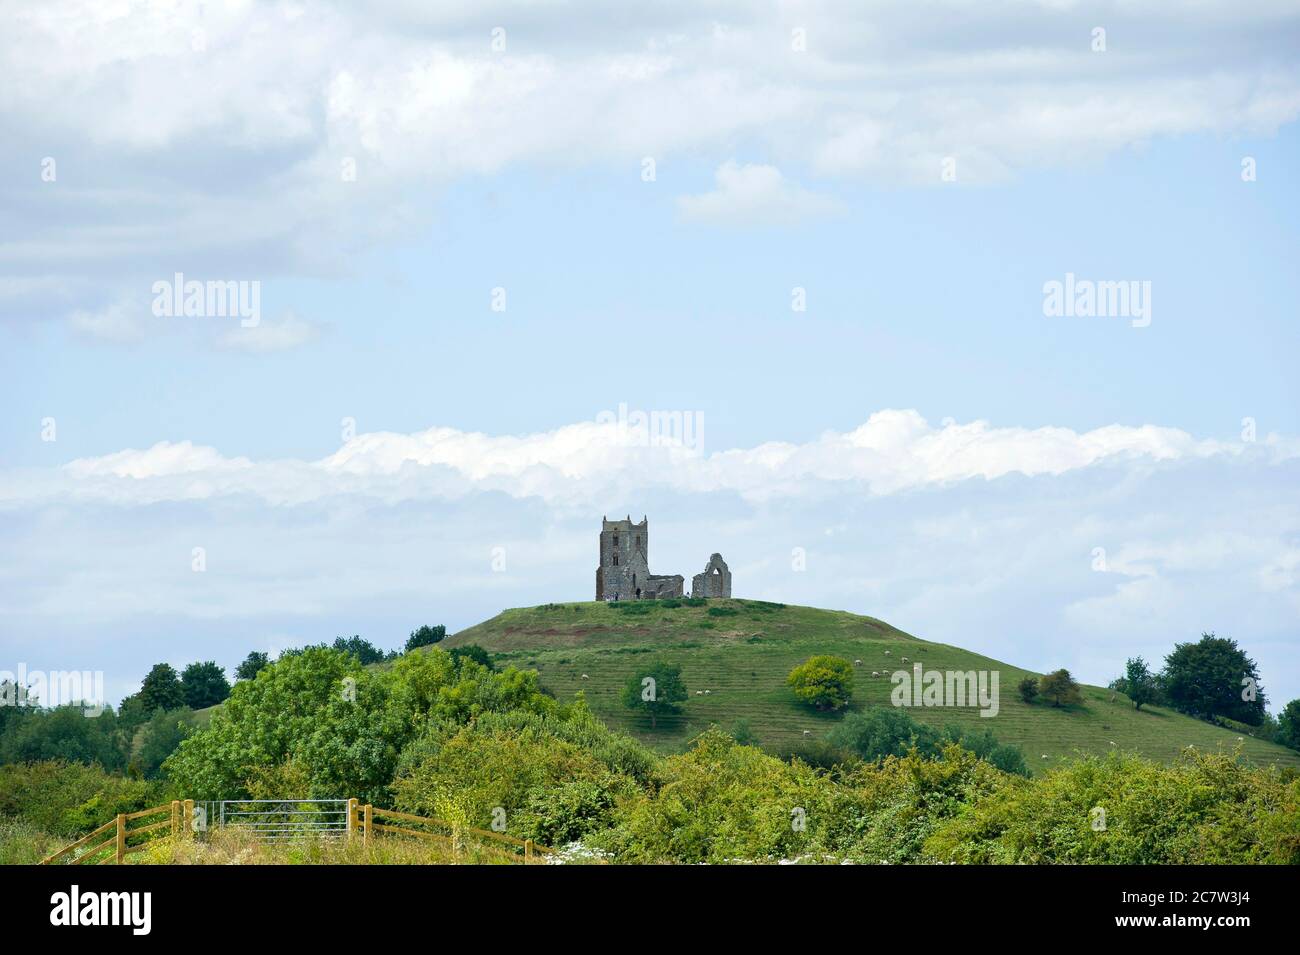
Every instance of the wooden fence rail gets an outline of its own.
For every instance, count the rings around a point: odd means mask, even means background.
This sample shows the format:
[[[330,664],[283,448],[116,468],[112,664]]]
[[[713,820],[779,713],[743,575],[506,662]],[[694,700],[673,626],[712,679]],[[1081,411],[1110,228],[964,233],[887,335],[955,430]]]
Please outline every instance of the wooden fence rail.
[[[456,834],[507,844],[522,851],[522,855],[489,846],[479,847],[495,855],[526,864],[534,864],[545,861],[545,856],[553,854],[554,850],[537,844],[532,839],[523,839],[502,833],[462,825],[436,817],[428,817],[374,807],[370,804],[360,805],[356,798],[348,801],[348,827],[349,839],[358,833],[364,845],[371,845],[372,833],[388,833],[421,838],[456,848]],[[376,821],[377,817],[398,821],[438,827],[448,830],[451,836]]]
[[[190,833],[194,800],[177,801],[132,813],[119,813],[113,821],[108,822],[42,860],[41,865],[48,865],[66,857],[66,864],[84,864],[93,862],[100,853],[112,848],[114,852],[97,860],[98,864],[114,863],[121,864],[126,855],[143,850],[165,829],[170,837]],[[165,812],[170,813],[170,817],[133,828],[128,827],[129,822],[154,816]],[[93,847],[75,854],[94,839],[112,829],[113,834]],[[143,841],[128,845],[130,837],[151,834]]]
[[[429,840],[458,851],[464,837],[507,845],[523,854],[489,845],[479,846],[479,850],[509,861],[524,864],[542,863],[554,850],[531,841],[502,833],[462,825],[436,817],[427,817],[361,804],[353,797],[347,804],[347,833],[349,840],[359,836],[365,846],[371,845],[373,834],[386,833]],[[121,864],[127,855],[144,850],[162,834],[174,837],[193,835],[194,800],[176,800],[167,804],[131,813],[124,813],[42,860],[40,864],[47,865],[63,860],[65,864],[112,863]],[[169,817],[131,828],[128,823],[162,814],[170,813]],[[393,824],[407,823],[444,829],[447,834]],[[106,834],[107,838],[90,848],[84,848],[97,838]],[[140,836],[146,837],[131,844],[131,838]]]

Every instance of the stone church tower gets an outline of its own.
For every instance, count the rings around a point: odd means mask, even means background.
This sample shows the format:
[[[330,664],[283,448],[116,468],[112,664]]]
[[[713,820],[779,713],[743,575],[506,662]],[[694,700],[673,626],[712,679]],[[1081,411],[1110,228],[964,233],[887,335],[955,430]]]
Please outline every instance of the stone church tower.
[[[624,520],[609,521],[603,518],[599,547],[599,565],[596,572],[596,600],[629,600],[683,596],[684,578],[680,575],[654,575],[650,573],[648,563],[648,519],[643,516],[642,522],[634,524],[629,516]]]

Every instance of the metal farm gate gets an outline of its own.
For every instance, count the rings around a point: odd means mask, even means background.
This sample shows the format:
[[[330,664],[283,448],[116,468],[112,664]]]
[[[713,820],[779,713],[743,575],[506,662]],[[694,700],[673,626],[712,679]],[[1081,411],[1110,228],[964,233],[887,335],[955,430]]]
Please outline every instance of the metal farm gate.
[[[224,800],[201,805],[208,815],[207,824],[252,831],[260,840],[273,842],[305,837],[345,837],[349,830],[348,799],[294,800]]]

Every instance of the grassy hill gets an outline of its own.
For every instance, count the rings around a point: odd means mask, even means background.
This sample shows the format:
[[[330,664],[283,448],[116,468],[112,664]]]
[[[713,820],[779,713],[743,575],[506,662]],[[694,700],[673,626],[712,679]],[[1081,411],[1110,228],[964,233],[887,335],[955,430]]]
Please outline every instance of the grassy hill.
[[[539,671],[543,685],[563,699],[583,690],[593,710],[611,726],[626,731],[661,751],[681,750],[688,740],[714,723],[729,728],[743,718],[764,747],[775,752],[801,743],[806,729],[819,737],[840,717],[817,713],[797,703],[784,682],[790,669],[811,655],[826,653],[860,660],[851,707],[888,706],[892,686],[885,672],[900,668],[902,655],[923,663],[927,670],[997,670],[1000,674],[1000,713],[983,719],[975,708],[913,707],[907,712],[919,721],[991,729],[1000,741],[1022,746],[1031,771],[1078,752],[1102,753],[1113,745],[1165,762],[1187,745],[1210,751],[1237,746],[1239,734],[1157,707],[1135,711],[1127,698],[1100,687],[1083,686],[1084,706],[1058,709],[1046,704],[1024,705],[1016,691],[1017,683],[1031,672],[952,646],[924,641],[873,618],[842,612],[741,600],[712,600],[705,606],[664,607],[653,603],[580,603],[513,609],[445,639],[444,648],[476,644],[490,651],[496,661]],[[619,704],[619,692],[640,661],[659,658],[681,666],[689,697],[679,718],[661,719],[655,732]],[[1300,766],[1300,753],[1242,735],[1242,751],[1253,763]]]

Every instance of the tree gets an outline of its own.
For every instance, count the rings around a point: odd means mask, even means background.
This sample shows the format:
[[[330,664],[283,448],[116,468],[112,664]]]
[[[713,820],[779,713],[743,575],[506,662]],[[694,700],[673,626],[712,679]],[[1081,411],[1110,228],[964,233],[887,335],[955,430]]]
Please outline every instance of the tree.
[[[194,720],[192,710],[183,708],[179,710],[167,711],[157,710],[144,726],[138,759],[139,769],[144,778],[153,779],[159,776],[162,763],[194,729]]]
[[[1142,656],[1127,659],[1124,681],[1124,692],[1134,704],[1136,710],[1140,710],[1141,706],[1155,701],[1157,697],[1157,686],[1154,678]]]
[[[221,703],[230,695],[231,688],[223,670],[213,660],[200,663],[196,662],[187,665],[182,674],[181,681],[184,693],[184,704],[194,710],[201,709]]]
[[[332,646],[333,649],[351,654],[363,665],[367,665],[396,657],[396,652],[386,653],[380,650],[369,641],[356,635],[347,638],[341,637],[336,638]]]
[[[651,729],[656,729],[658,716],[674,714],[679,711],[679,704],[687,698],[687,691],[681,679],[681,667],[659,661],[630,676],[622,691],[621,698],[623,705],[629,709],[650,716]]]
[[[1165,661],[1163,676],[1165,691],[1172,706],[1182,712],[1205,719],[1228,718],[1255,726],[1262,722],[1266,701],[1256,665],[1233,640],[1207,633],[1196,643],[1177,644]]]
[[[1279,714],[1276,740],[1279,744],[1295,750],[1300,750],[1300,699],[1290,701]]]
[[[1056,706],[1082,704],[1082,697],[1077,683],[1067,669],[1061,669],[1045,675],[1039,680],[1039,689],[1044,698],[1049,700]]]
[[[257,674],[271,663],[267,653],[259,651],[251,651],[245,659],[237,667],[235,671],[235,680],[250,680],[255,679]]]
[[[793,669],[787,677],[787,683],[793,690],[797,698],[822,710],[838,709],[848,703],[853,689],[853,666],[847,659],[829,655],[818,655],[810,658]]]
[[[452,648],[449,652],[452,660],[458,662],[467,658],[491,671],[495,669],[488,651],[478,644],[468,644],[463,646]]]
[[[160,663],[153,666],[144,679],[138,695],[145,712],[150,713],[159,709],[167,710],[179,708],[185,704],[185,691],[180,679],[173,667],[165,663]]]
[[[411,632],[405,646],[405,651],[409,652],[419,647],[433,645],[443,640],[446,636],[446,629],[445,625],[430,626],[424,625]]]
[[[1033,704],[1039,694],[1039,681],[1035,678],[1031,676],[1027,676],[1020,681],[1017,688],[1022,701],[1028,704]]]

